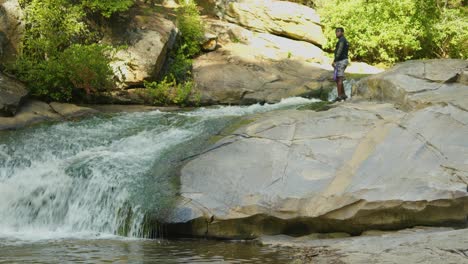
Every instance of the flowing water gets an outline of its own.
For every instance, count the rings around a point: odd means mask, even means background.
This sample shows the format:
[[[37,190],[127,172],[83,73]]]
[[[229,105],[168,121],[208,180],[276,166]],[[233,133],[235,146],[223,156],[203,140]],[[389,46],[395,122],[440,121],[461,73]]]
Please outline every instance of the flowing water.
[[[284,263],[284,253],[246,243],[218,243],[207,241],[164,241],[137,239],[148,235],[147,218],[163,220],[172,208],[178,189],[176,171],[184,159],[198,153],[206,146],[209,139],[241,116],[285,108],[292,108],[312,102],[306,99],[292,98],[273,105],[255,105],[247,107],[230,107],[204,108],[188,112],[163,113],[158,111],[104,115],[73,122],[45,124],[22,130],[9,132],[0,132],[0,263],[61,263],[82,261],[86,263],[117,262],[158,263],[245,263]]]

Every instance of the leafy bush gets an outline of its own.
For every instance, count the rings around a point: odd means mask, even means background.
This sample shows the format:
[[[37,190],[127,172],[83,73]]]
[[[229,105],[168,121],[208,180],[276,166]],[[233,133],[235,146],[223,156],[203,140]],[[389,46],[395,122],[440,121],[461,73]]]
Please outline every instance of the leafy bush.
[[[433,34],[431,43],[432,45],[431,50],[433,56],[444,58],[468,58],[468,13],[461,9],[446,9],[441,13],[441,18],[433,27]]]
[[[350,53],[352,58],[370,62],[382,62],[391,63],[411,59],[439,57],[449,57],[464,58],[468,56],[467,49],[468,29],[468,17],[465,10],[460,3],[443,6],[436,0],[421,1],[417,0],[403,0],[399,1],[389,0],[374,1],[358,0],[323,0],[316,3],[326,29],[328,43],[325,48],[331,51],[334,47],[336,40],[334,30],[338,25],[345,28],[347,37],[351,44]],[[453,0],[449,3],[459,2],[459,0]]]
[[[62,52],[50,57],[46,60],[34,60],[27,56],[20,56],[13,68],[20,79],[27,83],[32,95],[41,98],[48,100],[67,101],[74,99],[84,99],[90,95],[97,94],[110,90],[113,86],[112,77],[112,70],[109,65],[111,59],[106,51],[108,47],[97,45],[73,45]]]
[[[134,3],[134,0],[82,0],[81,3],[82,7],[86,8],[94,12],[99,12],[102,16],[106,17],[110,17],[112,14],[125,11],[129,9]]]
[[[190,79],[192,66],[192,58],[200,53],[201,49],[200,44],[204,37],[204,28],[200,14],[196,4],[193,0],[189,0],[179,7],[177,11],[177,25],[180,31],[180,38],[179,38],[174,51],[171,55],[172,62],[169,69],[168,74],[173,75],[178,82],[184,82]]]
[[[112,13],[126,10],[133,4],[133,0],[84,0],[80,1],[70,0],[22,0],[20,2],[25,11],[25,31],[22,41],[22,48],[15,64],[10,68],[20,79],[27,83],[32,95],[48,100],[69,101],[79,99],[90,99],[94,95],[112,89],[112,71],[109,65],[111,59],[108,47],[95,44],[91,44],[91,34],[87,24],[89,12],[98,13],[108,18]]]
[[[25,6],[25,32],[22,43],[22,55],[38,60],[44,60],[62,51],[74,42],[85,38],[88,33],[88,29],[86,25],[83,21],[84,13],[79,6],[72,5],[68,0],[32,0]]]
[[[187,57],[192,57],[200,53],[201,48],[200,44],[204,37],[204,29],[200,13],[195,2],[192,0],[188,0],[182,5],[178,8],[177,13],[177,25],[180,31],[181,35],[179,47]]]
[[[145,82],[145,86],[146,88],[145,93],[150,99],[150,103],[156,105],[185,105],[190,104],[190,100],[191,96],[197,97],[197,95],[194,90],[194,83],[191,81],[186,81],[182,83],[177,83],[174,77],[172,76],[170,77],[166,77],[160,82]]]

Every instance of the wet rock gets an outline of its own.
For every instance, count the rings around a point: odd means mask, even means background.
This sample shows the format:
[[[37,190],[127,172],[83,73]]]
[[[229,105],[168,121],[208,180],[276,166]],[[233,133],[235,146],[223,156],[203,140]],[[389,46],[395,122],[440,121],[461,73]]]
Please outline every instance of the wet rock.
[[[91,108],[83,107],[72,104],[66,103],[51,102],[49,105],[53,110],[61,116],[65,118],[72,118],[84,116],[89,115],[96,114],[99,112]]]
[[[21,107],[16,115],[12,117],[0,117],[0,130],[11,130],[23,128],[31,125],[49,121],[59,121],[96,114],[99,112],[90,108],[77,106],[72,104],[60,103],[51,103],[50,105],[44,102],[33,100],[28,100]]]

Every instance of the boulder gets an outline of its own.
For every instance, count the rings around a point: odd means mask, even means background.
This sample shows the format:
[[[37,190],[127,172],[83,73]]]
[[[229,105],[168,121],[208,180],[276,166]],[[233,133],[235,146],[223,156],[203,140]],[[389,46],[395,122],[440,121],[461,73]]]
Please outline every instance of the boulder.
[[[256,31],[266,32],[293,39],[306,41],[320,46],[324,46],[326,39],[323,33],[322,27],[319,16],[314,9],[298,4],[286,1],[275,1],[257,0],[251,1],[244,0],[242,1],[229,3],[226,12],[225,18],[229,21]]]
[[[325,112],[286,110],[261,114],[245,119],[242,126],[186,164],[180,171],[181,193],[180,203],[169,220],[168,234],[187,236],[204,236],[220,238],[254,238],[262,235],[285,234],[294,235],[316,233],[341,232],[356,235],[368,230],[394,230],[420,225],[437,226],[465,224],[468,211],[468,169],[466,158],[468,147],[468,111],[449,103],[431,104],[408,113],[397,109],[390,103],[362,102],[339,104]],[[447,93],[444,98],[448,102],[468,95],[468,89],[462,89],[463,93]],[[445,80],[447,76],[440,74],[436,77]]]
[[[49,105],[54,112],[65,118],[73,118],[90,115],[99,113],[97,112],[99,111],[86,107],[78,106],[73,104],[67,103],[52,102]]]
[[[173,22],[164,18],[162,14],[152,13],[147,13],[143,7],[135,7],[129,12],[131,17],[124,19],[114,19],[103,41],[105,43],[127,46],[127,48],[118,51],[111,65],[114,71],[117,87],[123,89],[136,86],[142,87],[144,80],[157,78],[166,60],[168,52],[173,46],[177,34],[177,30]]]
[[[409,61],[398,65],[391,69],[380,74],[371,76],[360,81],[354,88],[354,93],[368,99],[392,101],[404,109],[411,109],[424,107],[430,104],[449,104],[464,109],[468,109],[468,86],[466,82],[466,72],[468,69],[468,61],[464,60],[447,59],[445,60],[437,60]]]
[[[7,62],[13,59],[17,52],[19,48],[24,27],[24,23],[22,23],[23,12],[17,0],[0,0],[0,63]]]
[[[342,239],[335,239],[305,240],[302,238],[296,238],[283,236],[267,237],[261,239],[261,244],[272,246],[286,246],[290,248],[290,252],[295,252],[296,258],[290,263],[312,263],[316,264],[339,263],[345,264],[360,263],[385,263],[389,264],[412,263],[466,263],[468,251],[468,229],[454,230],[443,228],[417,228],[388,233],[380,232],[370,236],[365,236]]]
[[[27,100],[21,107],[18,113],[13,117],[0,117],[0,130],[11,130],[18,129],[43,122],[52,121],[58,121],[91,115],[99,113],[98,111],[86,107],[82,107],[71,104],[61,103],[56,103],[54,102],[49,105],[47,103],[35,100]]]
[[[18,81],[1,73],[0,74],[0,116],[12,116],[16,114],[19,108],[21,103],[28,94],[28,90],[27,90],[25,85]]]
[[[207,22],[209,30],[217,35],[221,47],[215,51],[196,58],[193,65],[194,80],[201,95],[201,104],[249,104],[259,102],[265,102],[272,103],[291,96],[320,96],[321,93],[325,94],[333,86],[331,72],[321,68],[319,63],[326,57],[321,49],[307,42],[293,40],[265,33],[255,33],[233,24],[211,20]]]

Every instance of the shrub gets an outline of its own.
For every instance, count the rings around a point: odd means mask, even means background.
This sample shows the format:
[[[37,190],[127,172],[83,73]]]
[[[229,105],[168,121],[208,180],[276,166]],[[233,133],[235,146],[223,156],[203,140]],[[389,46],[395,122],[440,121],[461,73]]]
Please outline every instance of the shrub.
[[[59,58],[61,61],[65,62],[67,75],[74,88],[84,90],[87,95],[108,91],[113,88],[113,80],[112,82],[113,72],[110,66],[111,58],[108,54],[110,54],[110,47],[95,44],[89,45],[81,45],[77,44],[72,46],[64,51]]]
[[[468,13],[462,9],[446,9],[441,13],[441,18],[433,27],[433,31],[434,33],[432,37],[431,46],[432,55],[436,57],[447,58],[468,58]]]
[[[204,28],[198,8],[193,0],[187,0],[177,11],[177,25],[180,31],[180,36],[174,50],[171,55],[171,63],[169,67],[168,74],[174,76],[177,82],[183,83],[191,78],[192,58],[200,53],[201,49],[200,44],[204,37]]]
[[[108,18],[112,13],[126,10],[133,4],[133,0],[84,0],[80,1],[70,0],[21,0],[21,4],[25,10],[25,30],[22,42],[22,47],[16,63],[9,68],[22,80],[27,83],[32,95],[48,100],[67,101],[81,99],[92,99],[92,96],[107,91],[113,87],[112,80],[112,71],[109,65],[111,60],[109,48],[101,45],[92,44],[90,31],[86,22],[89,18],[89,12],[98,13]]]
[[[122,12],[127,10],[134,4],[134,0],[82,0],[82,7],[83,7],[92,11],[93,12],[97,12],[101,14],[103,16],[108,18],[109,17],[113,14],[118,12]]]
[[[46,100],[67,101],[74,99],[82,99],[89,98],[90,95],[99,94],[109,90],[113,87],[112,76],[112,70],[109,65],[111,59],[107,54],[107,47],[94,44],[95,45],[73,45],[62,52],[45,60],[34,60],[27,56],[21,56],[14,65],[14,69],[18,77],[22,80],[27,83],[32,95]]]
[[[174,77],[172,76],[170,77],[166,77],[160,82],[145,82],[145,95],[150,98],[150,103],[156,105],[180,105],[184,106],[190,104],[190,100],[191,96],[197,97],[194,88],[194,83],[191,81],[186,81],[182,83],[177,83]]]
[[[181,36],[180,40],[179,47],[187,57],[192,57],[200,53],[201,48],[200,44],[204,37],[204,29],[200,13],[195,2],[192,0],[187,0],[184,4],[179,7],[177,11],[177,25],[180,31]]]

